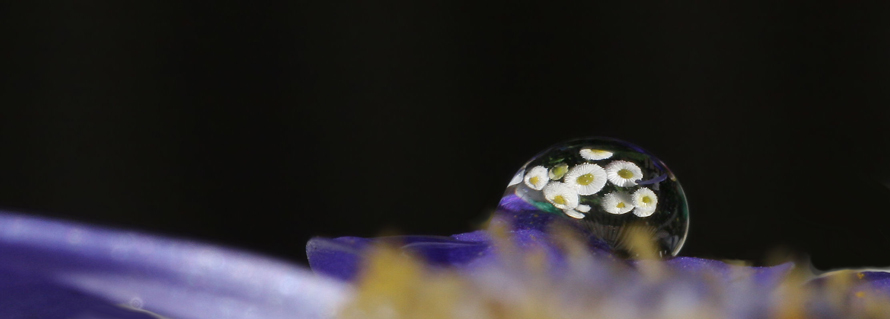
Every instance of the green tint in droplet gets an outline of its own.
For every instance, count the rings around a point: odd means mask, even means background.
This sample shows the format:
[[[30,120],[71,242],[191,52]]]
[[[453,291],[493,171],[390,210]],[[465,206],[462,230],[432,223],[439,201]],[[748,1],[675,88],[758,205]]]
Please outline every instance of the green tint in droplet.
[[[550,179],[554,180],[558,180],[564,177],[564,176],[568,171],[568,165],[563,163],[564,164],[559,164],[550,169],[549,174]]]

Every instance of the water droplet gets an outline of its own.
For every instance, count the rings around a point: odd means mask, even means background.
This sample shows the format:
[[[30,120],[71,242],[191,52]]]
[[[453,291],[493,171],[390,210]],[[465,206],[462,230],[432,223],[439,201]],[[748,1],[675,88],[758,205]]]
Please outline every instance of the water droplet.
[[[630,254],[634,249],[630,236],[643,233],[650,235],[660,255],[676,255],[684,244],[688,230],[689,216],[686,198],[681,185],[664,163],[640,147],[618,140],[606,138],[586,138],[555,145],[540,153],[525,164],[506,190],[503,203],[517,197],[534,207],[536,211],[557,215],[577,223],[592,236],[599,237],[619,252]],[[632,231],[641,228],[646,231]]]

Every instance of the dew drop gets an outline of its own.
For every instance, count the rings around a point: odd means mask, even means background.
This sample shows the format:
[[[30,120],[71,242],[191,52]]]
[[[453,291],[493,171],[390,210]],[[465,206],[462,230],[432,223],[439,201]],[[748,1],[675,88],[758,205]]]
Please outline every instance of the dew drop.
[[[570,141],[552,146],[531,159],[519,171],[520,175],[532,168],[548,172],[541,184],[533,188],[523,182],[508,186],[502,201],[517,197],[544,213],[558,215],[581,225],[590,235],[601,238],[617,251],[629,253],[629,245],[632,228],[641,225],[652,229],[648,231],[659,255],[674,256],[681,250],[687,236],[689,217],[687,201],[681,185],[665,164],[651,154],[639,147],[623,141],[607,138],[584,138]],[[604,172],[601,167],[610,168],[610,163],[614,169],[606,182],[595,183],[599,177],[592,173],[572,173],[577,172]],[[544,196],[548,191],[558,190],[558,196]],[[576,207],[590,208],[582,215],[576,211]],[[577,196],[577,200],[566,200]]]

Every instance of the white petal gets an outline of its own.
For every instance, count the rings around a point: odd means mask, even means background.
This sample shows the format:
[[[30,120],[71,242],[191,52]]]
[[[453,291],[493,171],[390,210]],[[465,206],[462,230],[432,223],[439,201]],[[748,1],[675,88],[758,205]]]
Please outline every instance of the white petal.
[[[583,205],[579,205],[574,209],[580,212],[586,213],[587,211],[588,213],[591,208],[591,207],[587,205],[585,205],[581,204]]]
[[[529,187],[536,190],[542,190],[547,184],[550,180],[548,176],[548,169],[542,166],[537,166],[528,171],[524,179],[525,184]]]
[[[523,176],[525,172],[525,170],[523,169],[516,173],[508,184],[508,188],[510,186],[516,185],[522,182],[523,180]]]
[[[546,199],[549,202],[559,209],[573,209],[579,205],[579,198],[576,190],[572,187],[560,182],[551,182],[543,188],[543,192]],[[561,200],[565,203],[557,203],[557,197],[561,197]]]
[[[630,212],[634,207],[629,194],[622,192],[614,192],[607,194],[603,197],[602,206],[605,211],[612,214],[624,214]]]
[[[647,208],[637,207],[633,210],[633,214],[639,217],[647,217],[651,215],[655,212],[655,208]]]
[[[653,210],[657,207],[658,198],[656,194],[649,188],[644,187],[634,192],[632,196],[634,205],[640,208],[647,210]],[[649,198],[650,202],[646,203],[643,198]]]
[[[643,179],[642,170],[635,164],[629,161],[617,160],[607,165],[605,169],[607,173],[609,181],[620,187],[628,187],[635,186],[637,180]],[[623,177],[618,173],[623,171],[633,174],[627,178]]]
[[[611,158],[613,154],[612,152],[596,149],[585,148],[580,150],[580,155],[584,158],[588,160],[599,160]]]
[[[574,210],[570,209],[564,211],[566,215],[576,219],[582,219],[586,216],[584,214]]]
[[[568,185],[576,188],[579,195],[592,195],[597,193],[604,187],[608,180],[606,171],[598,165],[585,163],[572,167],[565,176],[565,183]]]

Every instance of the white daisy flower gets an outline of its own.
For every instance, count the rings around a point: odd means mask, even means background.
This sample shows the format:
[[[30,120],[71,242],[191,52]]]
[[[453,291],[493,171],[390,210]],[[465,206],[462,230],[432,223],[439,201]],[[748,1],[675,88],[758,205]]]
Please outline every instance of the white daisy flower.
[[[564,183],[558,182],[551,182],[543,188],[544,197],[557,208],[565,210],[576,208],[579,204],[579,197],[575,188]]]
[[[608,151],[596,149],[585,148],[580,150],[580,155],[584,158],[588,160],[598,160],[607,159],[612,157],[613,153]]]
[[[524,178],[525,184],[529,187],[536,190],[542,190],[546,186],[549,181],[548,172],[547,168],[540,166],[536,166],[527,172]]]
[[[523,176],[525,172],[525,170],[523,169],[516,173],[508,184],[508,187],[516,185],[522,182],[523,180]]]
[[[603,198],[602,205],[604,210],[609,213],[614,214],[624,214],[630,212],[634,207],[631,196],[629,194],[622,192],[614,192],[606,194]]]
[[[639,208],[648,209],[654,209],[658,203],[658,199],[656,194],[650,189],[645,187],[642,187],[633,193],[632,197],[634,205]]]
[[[608,175],[608,180],[620,187],[628,187],[637,185],[635,181],[643,179],[643,174],[640,168],[635,164],[631,162],[620,160],[616,160],[607,165],[605,169]]]
[[[645,217],[649,216],[653,214],[656,208],[658,201],[657,195],[653,191],[648,188],[643,187],[633,193],[632,197],[634,205],[636,206],[633,213],[640,217]]]
[[[578,195],[591,195],[597,193],[604,187],[608,180],[606,171],[600,166],[596,164],[590,164],[586,163],[572,167],[565,175],[565,183],[568,185],[577,188]]]
[[[550,169],[548,175],[551,180],[558,180],[562,178],[568,171],[568,165],[564,163],[557,165]]]
[[[591,207],[583,204],[579,205],[574,209],[580,212],[586,213],[587,211],[588,213],[591,208]]]
[[[572,209],[567,209],[569,210],[564,210],[564,213],[569,216],[576,219],[583,219],[585,216],[586,215],[582,213]]]

